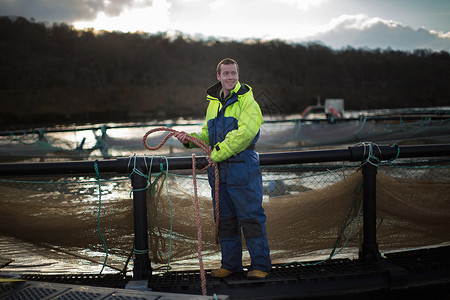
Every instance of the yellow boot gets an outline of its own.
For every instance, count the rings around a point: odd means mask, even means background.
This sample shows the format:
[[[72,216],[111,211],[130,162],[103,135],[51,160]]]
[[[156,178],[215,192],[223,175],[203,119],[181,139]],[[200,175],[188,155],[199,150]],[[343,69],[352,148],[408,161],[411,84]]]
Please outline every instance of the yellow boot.
[[[263,279],[267,278],[269,274],[266,272],[258,270],[252,270],[247,273],[247,277],[251,279]]]
[[[211,273],[212,276],[215,277],[222,278],[227,276],[233,273],[233,272],[226,269],[220,268],[221,269],[213,270]]]

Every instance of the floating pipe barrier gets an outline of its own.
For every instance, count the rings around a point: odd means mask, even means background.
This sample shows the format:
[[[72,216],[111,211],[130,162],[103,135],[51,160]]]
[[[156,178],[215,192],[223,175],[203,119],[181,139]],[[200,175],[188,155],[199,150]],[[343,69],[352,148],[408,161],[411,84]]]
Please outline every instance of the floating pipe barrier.
[[[260,166],[327,162],[350,161],[350,162],[363,161],[367,160],[369,154],[367,146],[351,146],[345,149],[325,150],[293,151],[289,152],[260,153]],[[181,157],[170,157],[156,156],[152,157],[142,156],[124,158],[106,159],[96,161],[98,165],[98,169],[100,173],[130,174],[133,168],[134,160],[137,168],[145,171],[145,173],[152,172],[160,172],[160,164],[171,170],[183,170],[192,168],[192,160],[191,156]],[[43,174],[50,175],[78,175],[95,174],[94,161],[72,161],[70,162],[50,162],[28,163],[4,163],[0,164],[0,176],[35,175],[39,175]],[[405,146],[373,146],[373,155],[381,160],[389,160],[397,158],[437,157],[450,156],[450,144],[437,144],[433,145]],[[197,156],[197,165],[200,169],[208,164],[205,156]],[[151,165],[151,170],[147,170],[149,165]],[[150,163],[153,158],[153,164]]]
[[[409,146],[380,146],[373,144],[367,143],[362,145],[352,146],[345,149],[286,152],[278,153],[266,153],[260,154],[260,165],[277,165],[345,161],[355,162],[359,160],[362,164],[363,182],[363,242],[361,251],[359,255],[360,260],[368,262],[378,262],[381,258],[376,238],[376,184],[377,164],[383,160],[391,160],[399,158],[436,157],[450,156],[450,144]],[[158,172],[161,167],[169,170],[192,169],[192,157],[175,157],[171,158],[161,157],[133,156],[135,157],[90,161],[66,162],[32,163],[6,163],[0,164],[0,177],[7,177],[31,175],[83,175],[96,173],[94,165],[96,165],[100,173],[130,174],[135,167],[143,174],[150,172]],[[146,179],[133,173],[131,177],[133,188],[133,193],[135,248],[139,250],[135,255],[133,274],[134,279],[149,279],[152,274],[151,264],[148,254],[148,245],[146,195],[145,191]],[[208,165],[205,156],[198,157],[198,168]],[[151,171],[147,167],[151,165]],[[153,164],[149,163],[152,158]]]
[[[192,122],[183,122],[179,123],[175,122],[151,122],[147,123],[139,123],[115,125],[93,125],[79,126],[71,128],[35,128],[20,130],[0,131],[0,136],[14,136],[32,134],[36,134],[43,135],[47,133],[71,132],[93,130],[121,129],[130,128],[136,128],[159,127],[163,126],[171,128],[177,126],[191,126],[196,125],[200,126],[204,123]],[[450,119],[450,111],[446,110],[434,110],[432,111],[422,111],[402,112],[386,114],[361,114],[357,117],[351,117],[333,118],[333,122],[362,121],[360,120],[371,121],[417,121],[427,119],[435,119],[439,120]],[[330,118],[313,118],[309,119],[303,118],[297,118],[295,119],[271,120],[266,120],[265,123],[281,123],[318,122],[329,122]]]

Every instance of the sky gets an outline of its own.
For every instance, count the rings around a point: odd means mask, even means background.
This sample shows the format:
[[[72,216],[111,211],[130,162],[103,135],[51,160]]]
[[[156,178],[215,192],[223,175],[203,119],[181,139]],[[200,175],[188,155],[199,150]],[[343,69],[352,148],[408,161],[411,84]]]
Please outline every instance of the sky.
[[[253,39],[267,40],[278,39],[293,42],[318,42],[335,49],[350,47],[356,48],[385,49],[390,48],[395,50],[410,51],[417,49],[427,49],[450,52],[450,0],[218,0],[26,0],[0,0],[0,15],[20,16],[40,22],[61,22],[72,25],[78,29],[92,28],[98,30],[157,33],[162,32],[181,32],[186,35],[201,38],[218,38],[238,40]]]

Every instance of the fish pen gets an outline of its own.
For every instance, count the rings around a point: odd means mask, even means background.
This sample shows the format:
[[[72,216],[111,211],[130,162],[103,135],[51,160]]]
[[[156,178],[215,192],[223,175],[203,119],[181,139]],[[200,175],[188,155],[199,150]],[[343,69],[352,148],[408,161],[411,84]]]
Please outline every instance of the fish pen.
[[[341,118],[330,118],[317,113],[307,117],[296,115],[267,117],[261,128],[261,135],[258,141],[258,148],[260,152],[271,151],[295,151],[306,148],[330,146],[344,146],[365,141],[380,144],[445,144],[450,142],[450,107],[445,107],[401,110],[355,111],[346,111]],[[142,155],[148,153],[142,146],[142,130],[146,128],[163,126],[189,132],[198,132],[203,124],[201,120],[181,120],[163,122],[159,121],[140,123],[97,124],[73,126],[56,126],[48,128],[40,128],[0,131],[0,156],[3,160],[16,161],[24,158],[69,160],[119,157],[128,156],[130,152]],[[166,145],[170,148],[169,155],[166,150],[162,155],[179,156],[186,155],[178,141],[169,140]],[[155,135],[148,139],[152,141],[160,140],[161,136]]]
[[[208,294],[225,294],[234,299],[317,297],[367,294],[373,292],[383,296],[426,291],[438,292],[450,285],[450,232],[450,144],[437,145],[383,146],[372,143],[362,143],[341,149],[260,153],[264,192],[263,206],[267,216],[267,231],[273,265],[269,279],[255,282],[238,275],[225,279],[212,278],[209,271],[220,266],[220,249],[215,243],[211,191],[205,173],[197,174],[199,214],[203,230],[201,242]],[[19,275],[28,280],[80,283],[90,285],[123,287],[131,281],[144,280],[152,291],[176,293],[201,294],[198,252],[198,229],[193,190],[192,157],[135,156],[87,161],[23,163],[0,163],[0,239],[0,272]],[[11,250],[18,243],[31,246],[33,254],[54,262],[55,268],[34,264],[19,266],[4,248]],[[197,166],[207,166],[205,156],[197,156]],[[248,255],[244,254],[244,263],[250,264]]]

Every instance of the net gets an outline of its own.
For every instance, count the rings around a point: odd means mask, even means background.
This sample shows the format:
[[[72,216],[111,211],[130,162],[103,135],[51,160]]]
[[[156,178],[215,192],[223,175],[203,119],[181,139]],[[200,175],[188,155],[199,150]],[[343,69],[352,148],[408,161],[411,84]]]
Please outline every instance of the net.
[[[133,203],[131,197],[132,188],[128,177],[101,179],[99,191],[97,180],[90,178],[39,178],[17,178],[0,181],[0,234],[40,245],[44,244],[63,251],[70,251],[89,256],[100,256],[104,250],[97,231],[99,227],[111,253],[117,257],[116,264],[123,264],[133,247]],[[361,210],[362,196],[361,188],[362,176],[359,166],[345,165],[306,165],[298,166],[263,167],[264,191],[264,207],[267,217],[267,230],[272,259],[274,263],[335,254],[354,255],[358,253],[362,240],[362,228],[363,218]],[[450,243],[450,180],[449,161],[430,162],[424,161],[419,164],[390,164],[379,167],[377,178],[377,240],[381,252]],[[154,266],[168,263],[169,259],[180,267],[197,264],[197,228],[191,175],[179,173],[161,174],[152,174],[152,182],[147,191],[147,199],[150,257]],[[220,250],[214,241],[213,207],[206,175],[202,174],[198,177],[201,224],[203,229],[203,246],[205,267],[213,267],[220,263]],[[248,255],[244,254],[244,263],[249,263]]]

